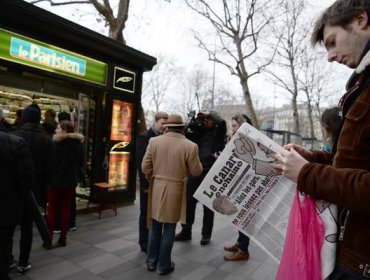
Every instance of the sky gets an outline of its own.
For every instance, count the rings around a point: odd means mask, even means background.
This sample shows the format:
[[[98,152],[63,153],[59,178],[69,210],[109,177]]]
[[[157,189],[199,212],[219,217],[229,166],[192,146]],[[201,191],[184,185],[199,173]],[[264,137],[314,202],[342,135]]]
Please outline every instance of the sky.
[[[125,35],[129,45],[139,49],[144,52],[155,56],[159,53],[164,53],[175,58],[179,64],[191,69],[195,65],[202,65],[209,73],[213,73],[213,62],[209,61],[207,56],[204,51],[199,49],[190,31],[198,21],[199,18],[186,9],[181,9],[180,1],[172,0],[170,3],[163,0],[137,0],[131,2],[130,6],[132,17],[128,19]],[[257,75],[250,79],[249,85],[253,95],[259,95],[259,100],[262,99],[265,105],[278,107],[290,102],[289,97],[280,96],[277,98],[271,98],[271,91],[275,91],[275,87],[270,84],[265,90],[268,82],[263,75]],[[216,76],[220,76],[216,81],[217,88],[217,82],[226,83],[238,97],[242,97],[241,87],[238,78],[231,76],[229,72],[222,66],[216,64]],[[311,0],[310,3],[313,7],[311,17],[316,18],[324,9],[332,4],[335,0]],[[344,90],[346,79],[352,71],[341,65],[336,65],[333,69],[345,77],[339,82],[343,85],[338,86]],[[328,101],[329,105],[335,105],[342,93],[340,91],[337,96]]]
[[[190,30],[199,26],[203,26],[204,22],[199,21],[198,17],[188,9],[184,9],[181,0],[135,0],[130,2],[129,16],[124,33],[125,38],[128,45],[150,55],[157,57],[160,54],[170,57],[176,60],[177,65],[189,70],[190,71],[195,65],[200,66],[211,75],[213,72],[213,62],[209,61],[206,53],[199,48],[196,43]],[[75,5],[71,6],[51,7],[43,2],[40,6],[45,9],[68,18],[73,18],[74,21],[105,35],[107,31],[102,23],[97,22],[94,10],[85,7],[89,5],[79,6]],[[274,106],[278,107],[290,102],[287,97],[271,98],[271,92],[276,90],[273,86],[267,82],[263,75],[257,75],[249,80],[249,86],[253,95],[257,95],[259,99],[263,99],[265,106]],[[238,79],[230,74],[223,66],[216,64],[215,72],[216,74],[216,88],[218,83],[226,84],[229,89],[238,97],[242,97],[241,87]],[[311,0],[310,2],[313,6],[311,17],[316,18],[324,8],[332,4],[335,0]],[[345,77],[350,76],[350,71],[346,70],[342,65],[334,68]],[[341,79],[343,90],[346,79]],[[111,0],[112,6],[118,0]],[[328,102],[331,103],[336,102],[336,98]]]

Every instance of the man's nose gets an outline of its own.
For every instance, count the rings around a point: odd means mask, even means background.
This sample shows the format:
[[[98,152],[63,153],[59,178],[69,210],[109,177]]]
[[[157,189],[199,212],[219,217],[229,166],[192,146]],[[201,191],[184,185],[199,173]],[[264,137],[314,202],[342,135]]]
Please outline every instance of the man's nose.
[[[335,52],[329,50],[328,53],[327,58],[329,62],[331,62],[336,61],[337,55]]]

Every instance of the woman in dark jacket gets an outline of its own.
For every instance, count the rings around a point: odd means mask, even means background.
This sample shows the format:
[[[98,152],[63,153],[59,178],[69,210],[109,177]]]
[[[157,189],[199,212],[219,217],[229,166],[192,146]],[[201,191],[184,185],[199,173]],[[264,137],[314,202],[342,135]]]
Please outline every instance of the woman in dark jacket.
[[[55,154],[53,162],[53,167],[50,186],[48,190],[48,214],[47,216],[49,231],[52,236],[55,224],[55,215],[57,206],[59,206],[61,210],[61,231],[58,243],[61,246],[66,246],[66,237],[70,219],[71,210],[70,206],[75,193],[75,189],[79,181],[84,158],[83,153],[83,147],[82,143],[84,139],[83,135],[79,133],[75,133],[72,123],[69,121],[65,120],[60,122],[53,137],[53,141],[55,145]]]

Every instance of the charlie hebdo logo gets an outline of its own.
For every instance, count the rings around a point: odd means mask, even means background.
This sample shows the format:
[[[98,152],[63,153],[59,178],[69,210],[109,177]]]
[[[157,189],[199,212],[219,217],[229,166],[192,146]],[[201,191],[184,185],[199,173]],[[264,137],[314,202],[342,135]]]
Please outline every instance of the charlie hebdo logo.
[[[131,81],[134,79],[131,77],[121,77],[116,80],[116,84],[118,84],[120,82],[126,83]]]
[[[135,88],[135,79],[136,75],[135,72],[133,72],[123,68],[115,67],[114,83],[113,87],[117,89],[133,93]]]

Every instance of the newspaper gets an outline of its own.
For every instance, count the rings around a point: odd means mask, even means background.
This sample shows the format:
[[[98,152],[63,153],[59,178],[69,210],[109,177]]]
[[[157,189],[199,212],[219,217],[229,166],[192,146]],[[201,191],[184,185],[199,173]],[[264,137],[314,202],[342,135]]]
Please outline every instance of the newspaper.
[[[225,215],[230,222],[240,231],[248,236],[278,263],[283,249],[286,231],[290,210],[294,196],[295,183],[277,173],[270,163],[275,160],[270,153],[282,153],[283,148],[259,131],[246,123],[242,125],[231,139],[207,175],[194,195],[194,197],[213,211]]]

